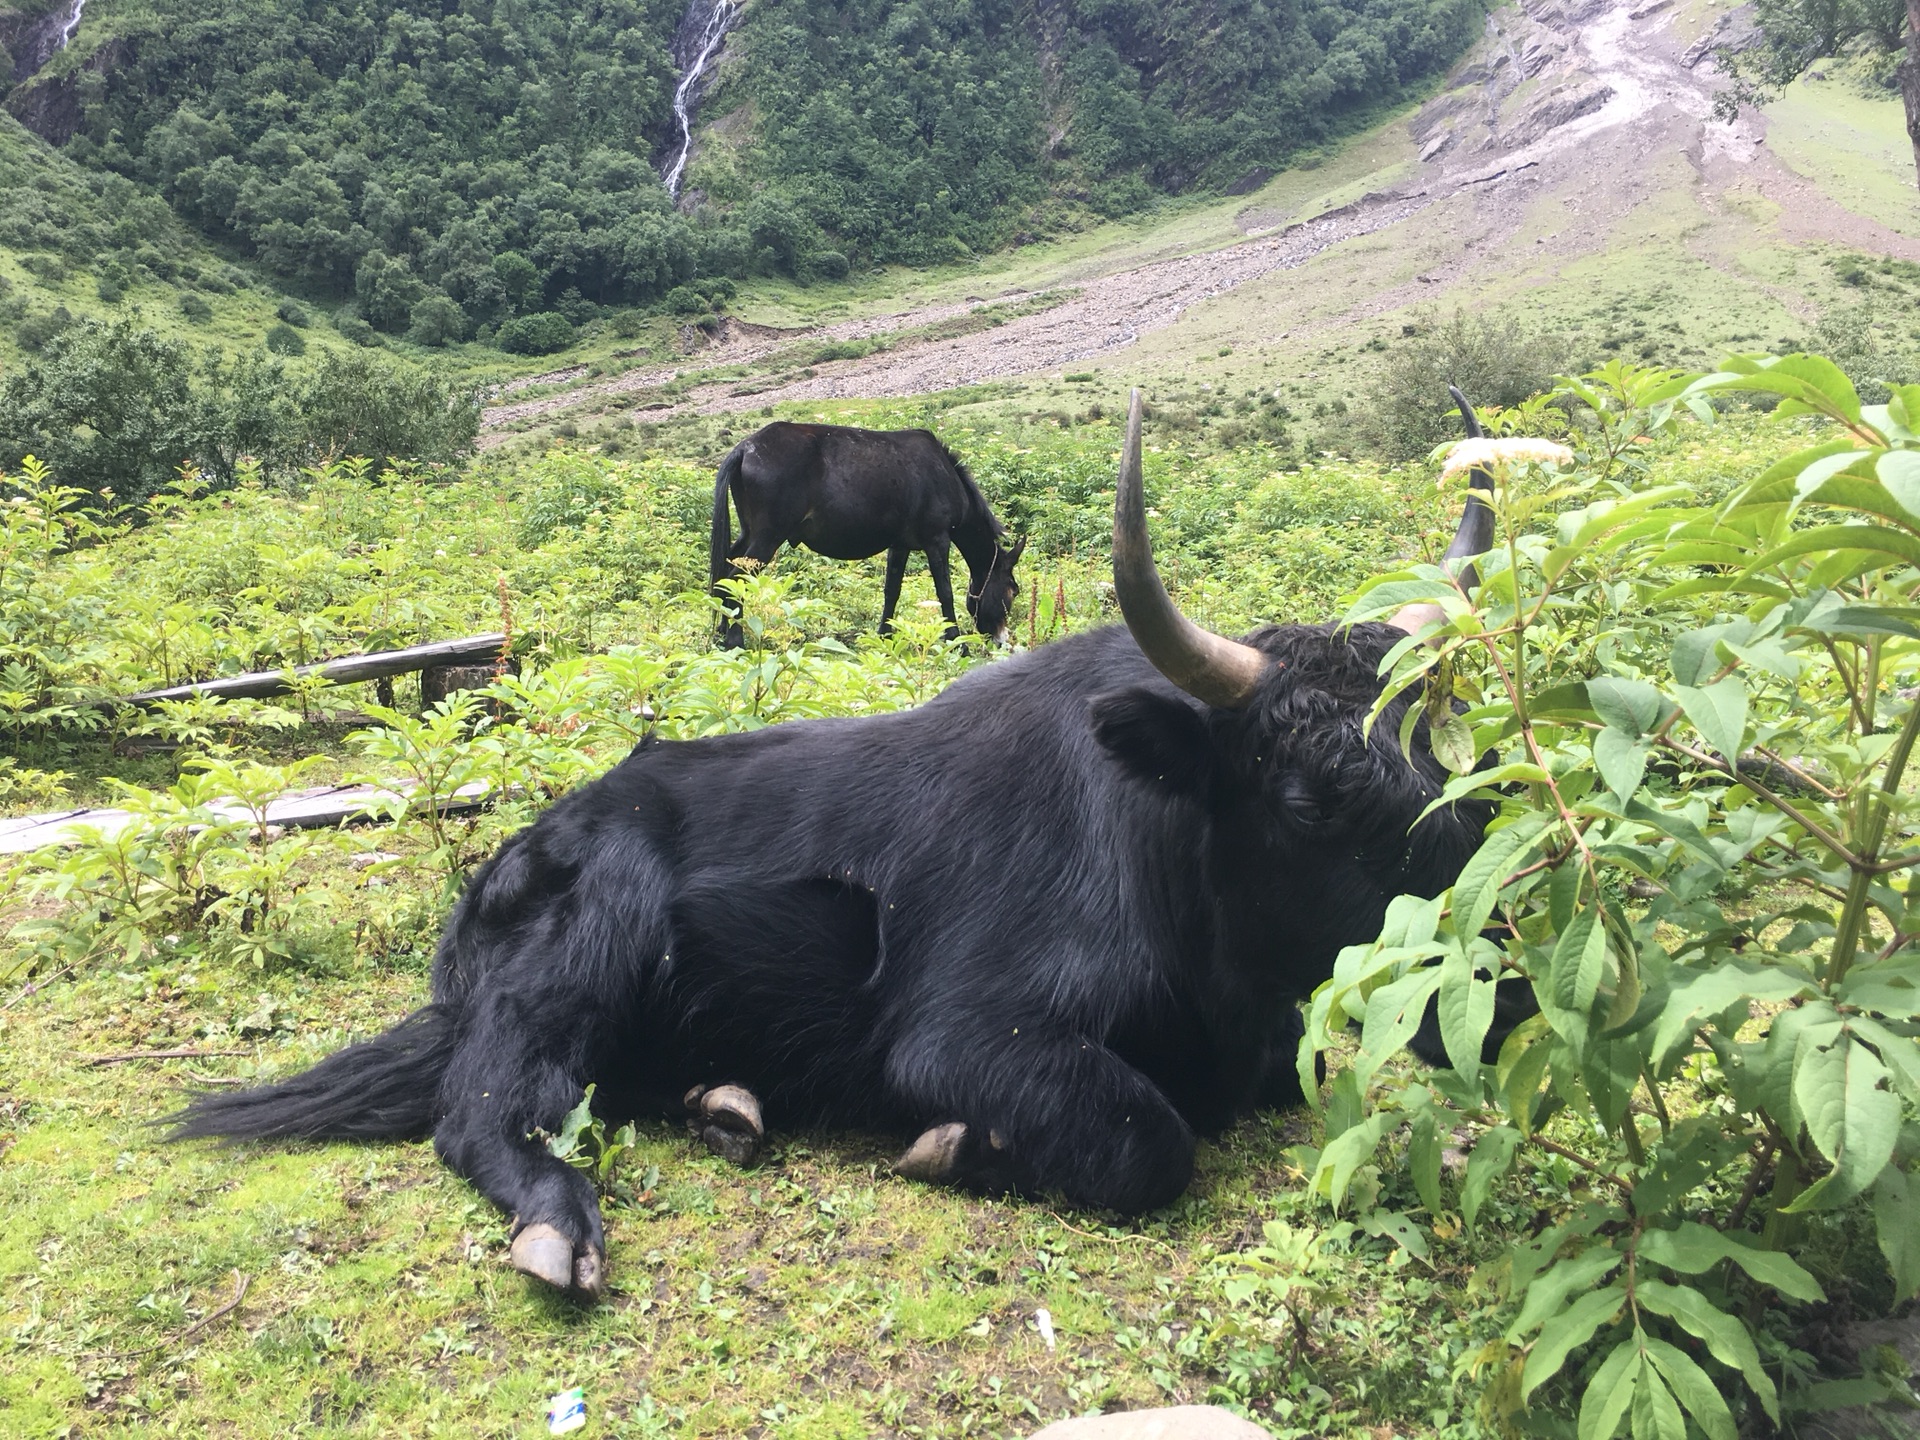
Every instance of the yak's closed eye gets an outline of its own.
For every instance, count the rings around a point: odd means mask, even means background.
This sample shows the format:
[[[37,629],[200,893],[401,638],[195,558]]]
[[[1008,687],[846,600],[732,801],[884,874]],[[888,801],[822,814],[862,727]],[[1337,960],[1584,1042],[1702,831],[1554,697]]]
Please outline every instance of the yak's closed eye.
[[[1317,825],[1331,819],[1334,811],[1306,779],[1297,775],[1288,775],[1282,783],[1281,794],[1282,803],[1289,816],[1302,824]]]

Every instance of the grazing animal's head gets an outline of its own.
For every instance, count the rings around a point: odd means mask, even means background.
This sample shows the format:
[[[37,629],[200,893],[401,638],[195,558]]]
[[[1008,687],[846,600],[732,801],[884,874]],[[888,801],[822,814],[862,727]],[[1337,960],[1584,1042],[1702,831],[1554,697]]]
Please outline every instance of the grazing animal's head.
[[[1119,475],[1114,542],[1114,589],[1130,631],[1149,661],[1185,695],[1143,685],[1096,698],[1092,716],[1097,739],[1118,761],[1139,778],[1187,795],[1207,809],[1212,829],[1215,873],[1229,882],[1228,904],[1285,925],[1287,947],[1306,969],[1324,969],[1338,948],[1376,934],[1387,903],[1399,893],[1434,894],[1451,883],[1478,845],[1492,807],[1465,801],[1419,819],[1449,775],[1431,752],[1424,717],[1415,724],[1410,755],[1399,746],[1400,721],[1418,694],[1398,694],[1370,729],[1365,723],[1383,684],[1378,669],[1387,652],[1427,622],[1424,612],[1404,611],[1388,624],[1270,626],[1237,641],[1210,633],[1180,614],[1154,567],[1146,529],[1140,453],[1140,400],[1136,391]],[[1475,496],[1448,554],[1455,557],[1481,553],[1490,543],[1492,510]]]
[[[1028,543],[1024,535],[1009,550],[997,539],[991,562],[984,577],[976,577],[976,583],[969,588],[965,604],[980,633],[1005,643],[1014,602],[1020,592],[1013,570]]]

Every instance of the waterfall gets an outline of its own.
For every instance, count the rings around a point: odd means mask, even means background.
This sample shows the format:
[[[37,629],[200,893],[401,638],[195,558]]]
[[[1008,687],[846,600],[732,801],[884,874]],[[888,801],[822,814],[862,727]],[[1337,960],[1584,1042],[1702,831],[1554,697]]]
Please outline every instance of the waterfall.
[[[72,7],[60,33],[57,48],[63,50],[67,47],[77,30],[84,10],[85,0],[73,0]]]
[[[699,100],[699,90],[726,37],[727,30],[738,9],[737,0],[691,0],[673,42],[671,54],[682,75],[674,93],[672,106],[679,133],[678,152],[662,178],[669,193],[677,198],[691,148],[692,113]],[[76,0],[76,10],[85,0]]]

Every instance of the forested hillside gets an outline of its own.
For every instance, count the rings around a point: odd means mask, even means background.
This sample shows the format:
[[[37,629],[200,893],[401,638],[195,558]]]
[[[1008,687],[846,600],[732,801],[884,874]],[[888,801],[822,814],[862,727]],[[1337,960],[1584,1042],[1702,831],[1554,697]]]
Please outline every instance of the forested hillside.
[[[432,345],[479,334],[520,350],[554,349],[603,308],[653,304],[690,282],[776,271],[805,279],[878,263],[946,260],[1100,214],[1125,214],[1162,195],[1228,185],[1338,133],[1448,64],[1474,35],[1481,9],[1469,0],[1187,0],[1164,6],[1137,0],[757,0],[745,8],[700,119],[707,129],[678,207],[655,169],[672,130],[670,41],[683,16],[680,1],[429,0],[94,1],[72,46],[15,85],[5,104],[87,166],[131,179],[202,231],[376,328]],[[681,294],[702,308],[717,297],[711,283]]]

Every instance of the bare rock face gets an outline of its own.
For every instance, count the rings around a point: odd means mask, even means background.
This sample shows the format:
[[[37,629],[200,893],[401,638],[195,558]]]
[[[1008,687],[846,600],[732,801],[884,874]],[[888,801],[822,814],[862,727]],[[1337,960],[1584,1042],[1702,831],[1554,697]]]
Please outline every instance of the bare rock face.
[[[1583,30],[1598,16],[1619,7],[1621,0],[1529,0],[1521,8],[1498,11],[1488,19],[1485,38],[1454,75],[1455,88],[1425,105],[1411,126],[1423,163],[1444,157],[1465,160],[1480,154],[1505,154],[1530,145],[1601,108],[1615,95],[1614,87],[1599,78],[1582,42]],[[1650,14],[1663,8],[1663,0],[1644,0],[1640,8]]]
[[[1557,85],[1528,102],[1502,126],[1501,138],[1508,147],[1530,144],[1551,131],[1598,110],[1615,93],[1611,86],[1588,77],[1575,76]]]
[[[1053,1424],[1035,1433],[1029,1440],[1267,1440],[1267,1431],[1223,1409],[1209,1406],[1185,1406],[1071,1419]]]

